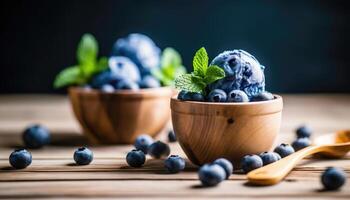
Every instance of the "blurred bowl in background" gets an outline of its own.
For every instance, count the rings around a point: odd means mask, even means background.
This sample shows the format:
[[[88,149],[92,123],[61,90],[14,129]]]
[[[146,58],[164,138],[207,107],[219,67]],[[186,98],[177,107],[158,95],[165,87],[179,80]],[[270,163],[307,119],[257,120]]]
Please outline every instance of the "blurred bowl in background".
[[[117,91],[108,93],[97,90],[78,87],[71,87],[69,90],[69,95],[74,113],[82,128],[84,133],[92,144],[132,144],[138,135],[144,134],[148,134],[153,137],[157,135],[166,125],[170,117],[170,111],[169,104],[171,96],[174,95],[174,89],[167,87],[145,89],[141,89],[136,91],[126,90]]]

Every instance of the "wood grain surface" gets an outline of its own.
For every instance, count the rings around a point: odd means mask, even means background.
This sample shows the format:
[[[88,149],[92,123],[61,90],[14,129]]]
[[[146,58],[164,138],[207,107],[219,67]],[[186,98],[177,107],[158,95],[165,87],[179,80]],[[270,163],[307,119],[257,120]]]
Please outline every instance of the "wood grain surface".
[[[177,174],[168,174],[163,166],[163,161],[149,158],[143,168],[136,169],[126,166],[125,155],[133,147],[126,145],[92,146],[95,158],[91,165],[85,166],[74,166],[72,157],[75,148],[87,144],[85,139],[80,133],[79,127],[71,112],[67,97],[63,96],[28,95],[9,95],[0,97],[0,199],[100,199],[104,198],[125,199],[265,199],[350,199],[350,154],[342,159],[319,159],[309,158],[305,159],[278,185],[263,187],[252,186],[247,183],[245,175],[236,171],[229,179],[216,187],[210,188],[201,187],[196,174],[197,167],[187,161],[187,167],[184,172]],[[281,131],[278,137],[278,142],[291,142],[294,137],[294,128],[303,123],[309,124],[315,129],[314,137],[342,129],[350,129],[350,95],[335,95],[316,94],[312,95],[282,95],[284,99],[284,106]],[[21,138],[21,132],[29,123],[40,123],[47,126],[52,132],[53,141],[51,145],[40,150],[32,150],[33,162],[31,166],[23,170],[14,170],[9,167],[8,156],[13,149],[22,145]],[[330,165],[343,168],[347,174],[347,184],[339,191],[323,191],[319,177],[323,170]],[[177,143],[171,144],[172,154],[185,155]],[[159,139],[166,141],[165,134],[161,134]]]

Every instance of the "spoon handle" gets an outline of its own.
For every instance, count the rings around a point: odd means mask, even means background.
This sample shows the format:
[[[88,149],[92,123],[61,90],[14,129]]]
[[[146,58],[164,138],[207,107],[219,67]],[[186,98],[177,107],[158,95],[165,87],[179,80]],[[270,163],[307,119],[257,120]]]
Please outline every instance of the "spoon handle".
[[[271,185],[275,184],[279,182],[295,167],[298,162],[307,156],[312,154],[317,153],[323,150],[322,146],[309,146],[290,155],[280,160],[273,163],[252,171],[247,174],[248,181],[251,183],[259,185]]]

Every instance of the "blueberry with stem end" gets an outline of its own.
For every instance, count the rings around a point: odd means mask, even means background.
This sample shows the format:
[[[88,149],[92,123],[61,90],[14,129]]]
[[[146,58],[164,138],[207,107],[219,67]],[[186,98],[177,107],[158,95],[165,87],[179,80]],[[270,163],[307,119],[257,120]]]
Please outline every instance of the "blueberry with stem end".
[[[127,162],[129,166],[134,167],[140,167],[145,163],[146,157],[144,153],[142,152],[144,151],[134,149],[134,150],[131,151],[127,154],[126,159]]]
[[[18,169],[23,169],[29,166],[32,162],[32,156],[30,152],[25,149],[17,149],[10,154],[9,158],[9,162],[13,168]]]

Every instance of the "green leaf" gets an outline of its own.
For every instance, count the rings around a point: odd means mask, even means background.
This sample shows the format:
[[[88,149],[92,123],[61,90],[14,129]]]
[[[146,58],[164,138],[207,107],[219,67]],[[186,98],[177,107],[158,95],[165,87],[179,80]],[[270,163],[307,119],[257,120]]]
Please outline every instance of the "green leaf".
[[[180,54],[174,49],[170,47],[168,47],[163,50],[163,51],[161,59],[161,66],[164,67],[169,67],[174,68],[174,67],[182,65],[182,60]]]
[[[221,79],[225,77],[225,73],[223,69],[215,65],[211,65],[213,66],[209,66],[205,77],[204,80],[205,83],[208,84],[209,84],[217,80]]]
[[[60,88],[65,86],[77,84],[81,84],[84,82],[81,76],[81,72],[79,67],[77,66],[71,66],[61,71],[56,77],[54,83],[54,87],[56,88]]]
[[[187,91],[192,92],[197,92],[202,93],[204,88],[203,89],[203,85],[198,84],[194,82],[193,82],[191,74],[185,74],[180,76],[175,79],[175,87],[178,89]]]
[[[167,47],[163,52],[161,58],[161,65],[160,69],[156,69],[152,70],[152,75],[158,79],[165,86],[173,86],[175,77],[186,73],[186,69],[182,64],[182,60],[180,54],[174,49],[170,47]]]
[[[204,47],[201,47],[196,53],[193,60],[193,66],[195,75],[201,76],[204,77],[206,73],[208,66],[208,59],[209,61],[208,55]]]
[[[89,67],[93,65],[96,61],[98,53],[98,45],[96,40],[93,35],[89,34],[84,34],[81,39],[78,45],[77,52],[77,57],[79,65],[85,68],[85,67]],[[87,70],[85,71],[89,71],[91,70]]]
[[[108,69],[108,58],[106,57],[101,57],[98,61],[96,65],[94,73],[98,73],[103,71],[107,69]]]
[[[156,78],[161,81],[163,81],[164,77],[165,78],[161,70],[159,69],[153,69],[151,72],[152,75]]]

